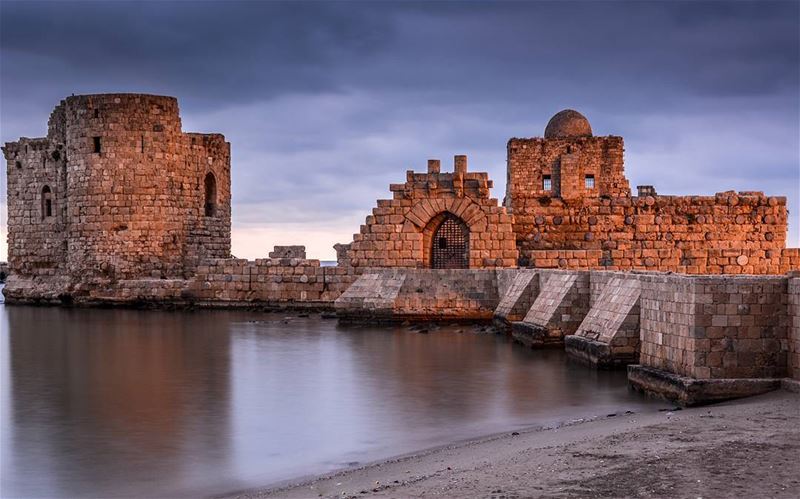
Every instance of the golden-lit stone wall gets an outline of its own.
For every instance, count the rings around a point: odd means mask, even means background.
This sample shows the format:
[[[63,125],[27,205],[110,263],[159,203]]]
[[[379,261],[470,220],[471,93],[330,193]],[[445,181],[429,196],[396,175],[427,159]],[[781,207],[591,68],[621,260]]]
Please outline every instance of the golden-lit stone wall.
[[[463,221],[469,231],[467,268],[516,267],[518,255],[513,230],[513,219],[489,192],[492,184],[485,172],[467,172],[467,156],[456,156],[454,173],[441,173],[439,160],[429,160],[427,173],[407,172],[407,181],[403,184],[392,184],[393,199],[377,201],[377,206],[361,228],[360,233],[354,235],[354,240],[348,254],[349,263],[355,267],[399,267],[422,268],[431,267],[431,247],[435,243],[433,235],[446,215],[452,215]]]
[[[67,97],[51,114],[47,138],[23,139],[5,145],[9,190],[9,258],[13,271],[21,275],[68,274],[80,279],[97,275],[112,279],[140,277],[173,278],[189,274],[200,259],[210,257],[227,257],[230,253],[230,147],[221,134],[186,134],[182,132],[177,100],[171,97],[134,94],[103,94]],[[208,212],[206,178],[213,174],[212,209]],[[52,198],[50,215],[43,212],[48,198]]]
[[[694,274],[779,274],[798,267],[798,259],[793,250],[785,251],[788,215],[785,197],[767,196],[760,192],[720,192],[713,196],[659,196],[651,185],[638,188],[638,196],[632,196],[624,171],[622,137],[593,137],[585,118],[579,117],[579,123],[588,132],[579,136],[560,136],[551,138],[511,139],[508,144],[508,185],[504,204],[514,218],[514,231],[520,254],[520,265],[541,268],[671,271]]]

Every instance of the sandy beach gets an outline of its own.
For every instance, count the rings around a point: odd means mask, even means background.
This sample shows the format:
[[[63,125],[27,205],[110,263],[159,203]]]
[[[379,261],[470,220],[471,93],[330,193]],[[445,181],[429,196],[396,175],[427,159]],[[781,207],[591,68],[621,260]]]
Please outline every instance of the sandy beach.
[[[781,390],[766,395],[703,407],[675,410],[666,401],[662,409],[644,413],[621,413],[591,420],[571,422],[557,428],[533,428],[518,432],[490,436],[317,477],[300,479],[276,488],[243,492],[233,497],[248,498],[365,497],[465,497],[514,498],[518,497],[591,498],[616,497],[795,498],[800,488],[800,395]]]

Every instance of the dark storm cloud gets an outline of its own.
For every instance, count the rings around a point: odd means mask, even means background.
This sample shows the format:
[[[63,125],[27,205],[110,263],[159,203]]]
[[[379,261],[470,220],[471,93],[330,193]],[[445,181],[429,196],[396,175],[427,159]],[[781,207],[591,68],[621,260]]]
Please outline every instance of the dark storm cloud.
[[[242,228],[287,220],[305,224],[342,223],[344,240],[354,230],[376,197],[387,195],[386,183],[402,181],[405,168],[423,168],[425,158],[467,152],[473,167],[488,170],[498,185],[493,195],[503,198],[505,141],[511,136],[540,135],[548,117],[563,107],[575,107],[589,116],[596,133],[625,135],[631,183],[655,183],[662,193],[709,193],[730,188],[757,189],[790,195],[793,242],[797,240],[799,97],[798,2],[367,2],[141,2],[1,2],[0,20],[2,140],[42,134],[50,108],[69,93],[131,91],[170,94],[180,97],[185,128],[225,133],[234,150],[234,224]]]

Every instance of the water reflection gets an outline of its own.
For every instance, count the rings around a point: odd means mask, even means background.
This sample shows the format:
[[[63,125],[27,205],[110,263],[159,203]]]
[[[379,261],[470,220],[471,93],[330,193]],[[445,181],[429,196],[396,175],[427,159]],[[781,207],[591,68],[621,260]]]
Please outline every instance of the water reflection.
[[[7,480],[36,496],[87,494],[87,486],[100,495],[115,495],[121,484],[136,483],[155,492],[163,485],[158,477],[188,474],[199,477],[225,463],[228,441],[230,335],[216,323],[167,313],[137,313],[115,310],[87,311],[10,307],[5,310],[7,316],[12,415],[11,458],[14,468],[11,475],[3,474],[4,489]],[[203,455],[199,468],[186,470],[183,455]]]
[[[562,351],[536,352],[510,344],[504,337],[473,334],[472,328],[455,326],[420,335],[401,328],[345,328],[317,318],[284,320],[283,316],[231,311],[171,312],[112,310],[74,310],[0,306],[2,381],[2,474],[0,484],[2,496],[176,496],[220,493],[376,459],[486,433],[648,405],[626,389],[624,373],[601,373],[565,362]]]

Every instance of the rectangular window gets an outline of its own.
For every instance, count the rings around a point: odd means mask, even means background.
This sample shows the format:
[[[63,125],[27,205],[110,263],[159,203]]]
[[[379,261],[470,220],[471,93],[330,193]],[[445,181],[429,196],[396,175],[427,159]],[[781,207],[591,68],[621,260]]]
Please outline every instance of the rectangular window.
[[[95,153],[101,153],[101,137],[97,136],[98,137],[93,137],[94,154]]]
[[[588,189],[594,189],[595,187],[595,179],[594,175],[586,175],[585,178],[585,188]]]
[[[543,178],[542,189],[546,191],[550,191],[552,188],[551,176],[549,175],[543,175]]]
[[[45,202],[45,216],[47,217],[51,217],[52,215],[52,202],[50,199],[46,199]]]

